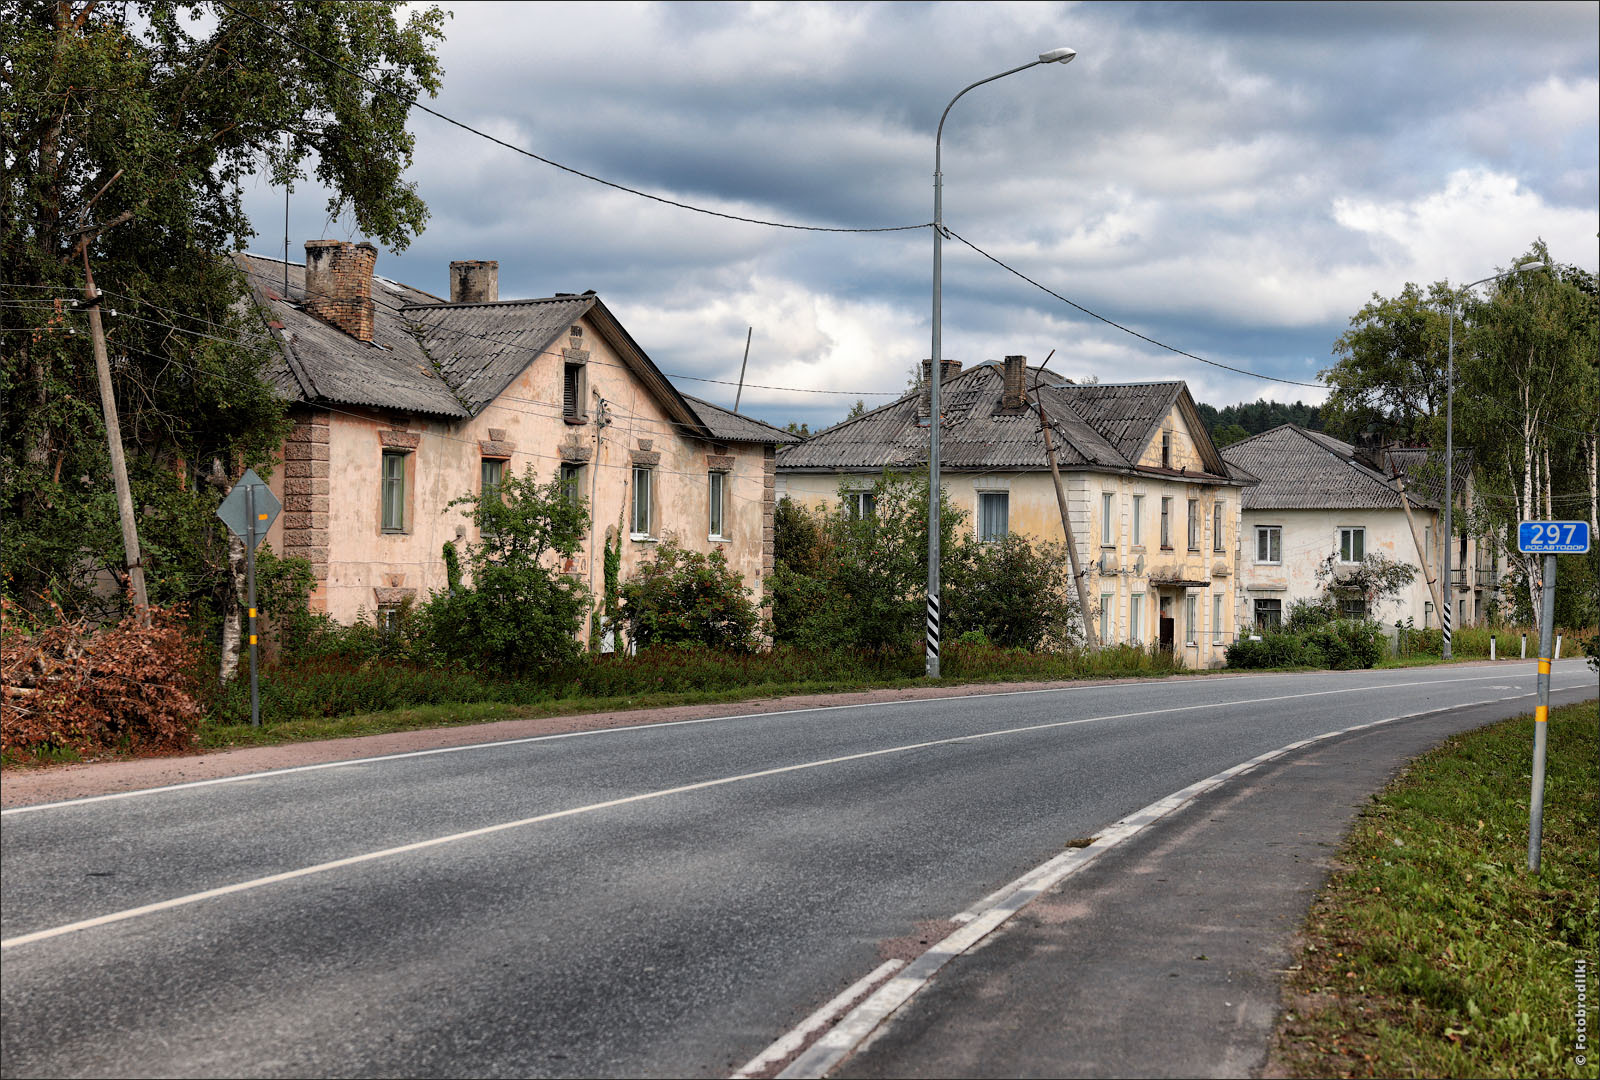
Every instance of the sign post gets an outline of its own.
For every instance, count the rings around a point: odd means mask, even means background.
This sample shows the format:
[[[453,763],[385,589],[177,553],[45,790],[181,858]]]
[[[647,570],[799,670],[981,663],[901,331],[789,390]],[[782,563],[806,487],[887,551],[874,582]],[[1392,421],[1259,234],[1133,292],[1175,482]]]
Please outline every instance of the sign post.
[[[1528,869],[1536,874],[1540,867],[1544,789],[1547,753],[1549,704],[1557,554],[1581,554],[1588,551],[1590,543],[1589,523],[1580,521],[1521,521],[1518,530],[1518,550],[1525,554],[1543,554],[1543,565],[1537,684],[1538,701],[1536,705],[1528,849]]]
[[[259,727],[258,640],[254,550],[281,510],[281,503],[254,471],[248,468],[244,475],[229,493],[218,508],[217,515],[235,535],[244,540],[246,549],[247,604],[248,618],[247,628],[249,652],[251,719],[252,726]]]

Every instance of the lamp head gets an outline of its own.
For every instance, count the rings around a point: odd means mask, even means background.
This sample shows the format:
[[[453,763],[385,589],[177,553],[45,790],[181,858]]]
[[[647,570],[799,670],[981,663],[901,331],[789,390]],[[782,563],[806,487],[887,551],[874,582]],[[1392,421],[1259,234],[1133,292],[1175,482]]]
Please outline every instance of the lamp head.
[[[1077,55],[1076,50],[1068,47],[1062,47],[1040,54],[1038,59],[1041,64],[1056,63],[1068,63]]]
[[[1515,272],[1522,272],[1535,269],[1549,269],[1549,264],[1547,261],[1535,259],[1527,262],[1518,266]]]

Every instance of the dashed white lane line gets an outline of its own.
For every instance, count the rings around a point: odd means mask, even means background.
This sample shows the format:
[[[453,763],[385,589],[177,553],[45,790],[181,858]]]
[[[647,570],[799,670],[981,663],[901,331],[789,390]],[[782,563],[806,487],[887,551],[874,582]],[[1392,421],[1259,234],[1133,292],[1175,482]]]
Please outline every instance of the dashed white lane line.
[[[346,759],[159,786],[129,791],[1,809],[0,817],[4,817],[137,798],[173,792],[358,765],[460,753],[559,740],[596,737],[714,723],[802,714],[1002,697],[1076,693],[1105,688],[1105,684],[960,695],[953,698],[919,698],[814,707],[603,728]],[[1326,692],[1338,693],[1481,681],[1505,675],[1384,684]],[[1268,673],[1259,675],[1234,677],[1234,681],[1279,678],[1280,674]],[[1250,704],[1249,699],[1230,704]]]
[[[1139,711],[1013,727],[925,741],[760,770],[652,791],[555,811],[356,855],[206,890],[21,935],[0,941],[0,951],[12,948],[310,876],[569,817],[769,777],[934,747],[1111,720],[1123,719],[1360,692],[1373,687],[1354,687],[1341,689]],[[1427,683],[1389,684],[1385,689],[1401,685],[1431,685]]]
[[[1319,742],[1382,725],[1447,711],[1435,708],[1342,728],[1298,741],[1260,755],[1197,782],[1152,803],[1106,828],[1087,846],[1069,849],[1031,870],[952,918],[963,925],[932,946],[816,1040],[777,1076],[782,1080],[824,1077],[916,995],[946,963],[974,947],[1029,902],[1160,819],[1233,778],[1283,756]],[[1446,707],[1452,710],[1534,696],[1524,692]],[[796,1034],[792,1031],[772,1045],[775,1049]]]

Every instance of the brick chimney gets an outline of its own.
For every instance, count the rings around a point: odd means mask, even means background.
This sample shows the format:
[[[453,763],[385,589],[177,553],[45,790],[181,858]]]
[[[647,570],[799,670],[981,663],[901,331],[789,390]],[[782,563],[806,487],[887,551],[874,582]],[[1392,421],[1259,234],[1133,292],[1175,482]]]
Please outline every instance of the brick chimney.
[[[1007,410],[1021,410],[1027,407],[1026,384],[1026,357],[1019,355],[1009,355],[1004,358],[1003,377],[1003,389],[1000,408]]]
[[[335,240],[306,241],[305,287],[307,311],[359,340],[369,342],[373,341],[374,315],[372,295],[372,277],[378,250],[371,244],[364,242],[357,244]]]
[[[461,260],[450,262],[450,303],[490,303],[498,301],[498,261]]]
[[[918,425],[926,425],[931,414],[931,374],[933,363],[931,359],[922,359],[920,377],[921,382],[916,415]]]

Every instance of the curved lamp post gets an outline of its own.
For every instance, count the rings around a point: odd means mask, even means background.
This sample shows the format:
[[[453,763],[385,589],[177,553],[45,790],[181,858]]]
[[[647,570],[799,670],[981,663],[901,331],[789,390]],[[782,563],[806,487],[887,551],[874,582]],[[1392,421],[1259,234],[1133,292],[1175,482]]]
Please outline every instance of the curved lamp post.
[[[1453,353],[1453,331],[1457,307],[1456,292],[1451,293],[1447,354],[1447,440],[1443,499],[1444,503],[1443,605],[1441,613],[1442,643],[1441,657],[1445,660],[1452,659],[1452,613],[1454,597],[1454,586],[1452,574],[1453,522],[1453,401],[1454,376]],[[1533,269],[1548,268],[1548,262],[1533,260],[1507,271],[1480,279],[1463,287],[1459,292],[1466,292],[1486,282],[1498,280]]]
[[[926,675],[930,678],[940,678],[940,436],[942,361],[941,339],[942,243],[942,131],[947,116],[957,100],[976,87],[1036,66],[1053,63],[1069,63],[1077,54],[1073,48],[1059,48],[1040,54],[1036,60],[972,83],[953,97],[941,115],[936,135],[934,187],[932,318],[932,360],[930,373],[929,544],[928,562]]]

